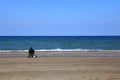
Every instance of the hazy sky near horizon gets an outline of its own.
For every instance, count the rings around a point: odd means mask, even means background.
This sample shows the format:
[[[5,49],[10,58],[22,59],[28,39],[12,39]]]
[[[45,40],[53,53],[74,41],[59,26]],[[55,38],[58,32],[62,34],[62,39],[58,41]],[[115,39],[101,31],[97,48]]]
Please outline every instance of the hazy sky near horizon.
[[[32,36],[36,35],[37,36],[45,36],[43,35],[50,36],[58,36],[56,35],[63,36],[70,36],[77,35],[75,36],[94,35],[120,35],[120,0],[0,0],[0,34],[1,36],[10,35],[19,35],[28,36],[26,35]]]

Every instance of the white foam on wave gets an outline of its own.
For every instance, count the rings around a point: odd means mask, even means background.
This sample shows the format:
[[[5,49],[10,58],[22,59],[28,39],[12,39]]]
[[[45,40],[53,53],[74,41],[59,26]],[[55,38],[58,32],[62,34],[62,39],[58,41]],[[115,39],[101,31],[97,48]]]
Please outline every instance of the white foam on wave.
[[[35,50],[38,51],[44,51],[42,52],[48,51],[52,51],[65,52],[80,52],[78,51],[88,52],[92,51],[95,52],[108,51],[120,52],[120,50],[106,50],[94,49],[63,49],[57,48],[59,49],[45,49]]]
[[[40,52],[49,52],[47,51],[54,52],[77,52],[81,51],[86,52],[100,52],[107,51],[120,52],[120,50],[109,50],[95,49],[62,49],[58,48],[56,49],[38,49],[40,50],[36,49],[35,51]],[[28,50],[0,50],[0,52],[28,52]]]
[[[0,52],[7,52],[5,53],[10,52],[27,52],[29,50],[0,50]]]

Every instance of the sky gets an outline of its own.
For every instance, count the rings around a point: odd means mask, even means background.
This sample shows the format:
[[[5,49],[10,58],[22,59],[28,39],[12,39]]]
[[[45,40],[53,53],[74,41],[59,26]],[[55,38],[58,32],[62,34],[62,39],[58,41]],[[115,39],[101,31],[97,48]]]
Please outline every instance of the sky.
[[[0,0],[0,36],[87,36],[108,35],[120,35],[120,0]]]

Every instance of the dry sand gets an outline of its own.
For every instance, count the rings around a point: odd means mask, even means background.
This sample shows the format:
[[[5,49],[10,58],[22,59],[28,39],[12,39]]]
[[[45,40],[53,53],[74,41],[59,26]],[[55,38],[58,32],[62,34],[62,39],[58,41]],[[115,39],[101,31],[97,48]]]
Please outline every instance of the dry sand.
[[[1,55],[0,62],[0,80],[120,80],[120,57],[93,57],[87,56],[69,57],[48,57],[41,56],[41,54],[65,54],[63,53],[70,54],[68,53],[75,54],[88,53],[92,53],[92,52],[42,52],[37,52],[38,58],[27,58],[27,53],[21,52],[10,52],[4,53],[6,52],[0,52],[0,57]],[[111,54],[120,54],[120,52],[110,52]],[[101,53],[103,54],[105,54],[110,53],[108,52],[101,52]],[[15,55],[15,54],[20,56],[12,56],[10,55]],[[99,54],[100,52],[94,52],[93,53],[97,53]]]

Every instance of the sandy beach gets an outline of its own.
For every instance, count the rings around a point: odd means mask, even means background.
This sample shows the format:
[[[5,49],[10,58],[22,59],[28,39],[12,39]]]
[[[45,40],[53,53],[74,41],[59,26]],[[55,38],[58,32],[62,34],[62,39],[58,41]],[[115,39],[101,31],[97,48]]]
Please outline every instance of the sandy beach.
[[[120,56],[82,56],[78,56],[78,54],[120,54],[120,52],[111,52],[107,51],[109,52],[36,52],[36,56],[37,54],[38,58],[27,58],[27,52],[0,52],[0,80],[120,80]],[[66,56],[62,55],[61,57],[61,54],[69,55],[70,54],[77,54],[77,56]],[[56,56],[56,54],[59,54],[59,56]]]

